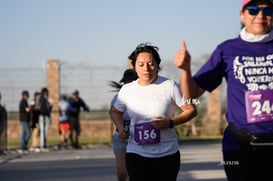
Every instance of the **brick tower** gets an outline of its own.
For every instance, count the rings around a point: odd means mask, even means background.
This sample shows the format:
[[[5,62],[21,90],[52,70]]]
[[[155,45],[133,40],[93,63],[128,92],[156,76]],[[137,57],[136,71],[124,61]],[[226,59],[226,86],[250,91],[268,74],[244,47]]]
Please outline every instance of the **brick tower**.
[[[49,96],[51,103],[53,107],[52,108],[51,119],[51,123],[48,136],[57,136],[58,134],[58,123],[59,117],[58,108],[58,104],[60,97],[60,64],[59,60],[55,59],[52,59],[47,61],[47,87],[49,91]]]

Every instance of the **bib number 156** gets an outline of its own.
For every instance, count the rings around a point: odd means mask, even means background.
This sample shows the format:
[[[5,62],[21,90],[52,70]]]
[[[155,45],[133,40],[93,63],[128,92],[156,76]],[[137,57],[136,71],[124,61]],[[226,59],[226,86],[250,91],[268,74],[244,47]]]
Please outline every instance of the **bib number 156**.
[[[151,130],[138,131],[138,136],[140,140],[144,140],[155,139],[157,135],[156,134],[155,130],[153,129]]]
[[[145,122],[147,123],[140,123],[135,125],[134,134],[135,135],[134,137],[136,142],[141,145],[144,144],[152,144],[159,143],[160,141],[160,131],[153,127],[153,125],[149,122]]]

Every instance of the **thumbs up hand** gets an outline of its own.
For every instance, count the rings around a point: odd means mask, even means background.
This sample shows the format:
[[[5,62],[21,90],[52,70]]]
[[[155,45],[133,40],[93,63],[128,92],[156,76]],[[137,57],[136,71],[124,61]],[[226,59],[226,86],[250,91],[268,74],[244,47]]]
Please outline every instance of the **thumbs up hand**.
[[[190,65],[191,57],[188,51],[187,50],[186,44],[185,41],[182,41],[181,44],[181,49],[176,52],[174,63],[177,67],[181,69],[188,70],[190,69]]]

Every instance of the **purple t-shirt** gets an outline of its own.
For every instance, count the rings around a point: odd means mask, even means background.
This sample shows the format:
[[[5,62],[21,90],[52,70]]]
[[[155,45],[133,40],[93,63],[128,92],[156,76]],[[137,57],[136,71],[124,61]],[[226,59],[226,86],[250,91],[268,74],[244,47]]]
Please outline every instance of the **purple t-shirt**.
[[[226,117],[228,122],[233,124],[238,128],[244,128],[253,133],[273,133],[273,106],[273,98],[270,98],[273,90],[273,41],[266,43],[251,43],[243,41],[240,37],[234,39],[228,40],[218,45],[210,58],[200,69],[194,76],[194,78],[201,87],[206,90],[211,92],[212,91],[221,84],[223,78],[225,78],[227,83],[227,110]],[[240,147],[230,132],[226,130],[224,135],[223,144],[223,150],[229,150],[240,149]],[[260,95],[267,94],[264,96]]]

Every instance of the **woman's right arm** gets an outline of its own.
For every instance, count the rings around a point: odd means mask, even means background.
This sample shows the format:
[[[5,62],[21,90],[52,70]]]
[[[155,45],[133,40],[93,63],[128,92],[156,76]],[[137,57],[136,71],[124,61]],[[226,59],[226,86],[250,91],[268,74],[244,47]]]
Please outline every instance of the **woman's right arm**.
[[[179,68],[182,69],[180,80],[180,84],[181,90],[185,99],[197,98],[203,94],[205,90],[200,87],[193,78],[191,72],[191,57],[187,49],[186,45],[184,41],[182,41],[181,44],[181,49],[177,51],[176,55],[175,56],[174,64]]]
[[[184,98],[189,99],[193,99],[198,97],[202,95],[205,91],[204,89],[199,86],[193,78],[190,70],[182,70],[181,72],[180,83],[180,87],[183,94]]]
[[[129,136],[128,130],[125,129],[123,125],[123,114],[125,113],[121,112],[114,107],[112,105],[110,112],[110,116],[117,128],[119,133],[119,138],[122,139],[127,139]]]

